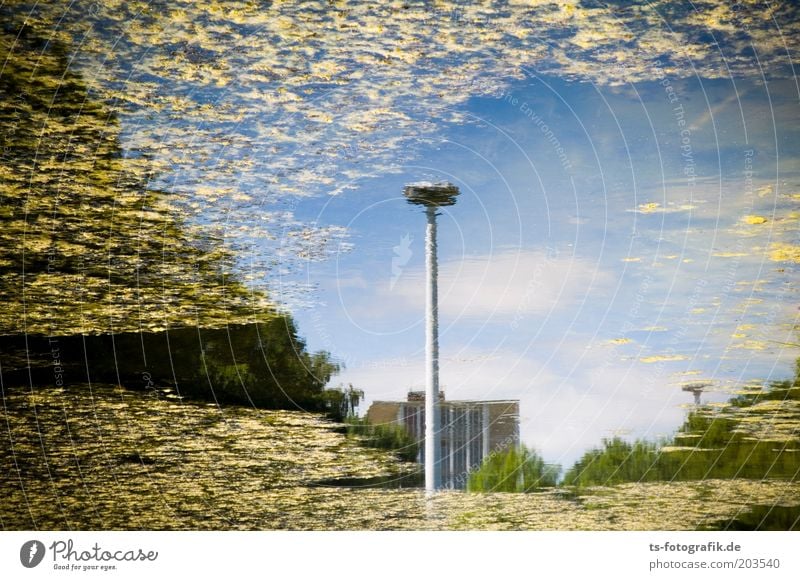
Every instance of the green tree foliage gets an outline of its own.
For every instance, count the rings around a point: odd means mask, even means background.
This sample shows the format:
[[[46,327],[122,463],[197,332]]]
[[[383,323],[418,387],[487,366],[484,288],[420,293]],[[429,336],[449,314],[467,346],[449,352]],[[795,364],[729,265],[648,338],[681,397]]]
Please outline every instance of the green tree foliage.
[[[182,354],[178,366],[182,375],[176,380],[183,394],[211,398],[220,402],[245,404],[271,408],[291,408],[319,411],[327,410],[328,406],[324,388],[332,375],[338,371],[338,365],[330,360],[328,353],[307,354],[304,342],[298,337],[292,319],[287,316],[277,316],[267,322],[247,325],[232,325],[225,329],[191,329],[170,333],[171,347]]]
[[[54,338],[40,335],[16,336],[0,336],[0,359],[5,384],[26,384],[30,381],[41,386],[99,382],[120,384],[133,389],[148,389],[155,393],[167,390],[184,397],[267,408],[300,409],[312,411],[331,411],[332,416],[338,417],[336,408],[332,410],[324,386],[339,367],[324,353],[309,354],[290,317],[276,314],[267,321],[257,324],[232,325],[222,329],[182,328],[161,332],[126,333],[93,335],[74,335]]]
[[[178,218],[170,195],[148,186],[154,177],[147,157],[133,152],[122,155],[119,120],[70,67],[70,51],[46,30],[38,29],[22,20],[23,13],[10,13],[11,7],[0,5],[0,52],[4,59],[0,75],[0,298],[5,306],[0,313],[0,334],[32,332],[52,335],[87,334],[164,329],[177,326],[221,327],[230,324],[262,321],[274,314],[265,295],[250,291],[232,275],[233,256],[220,239],[205,232],[195,232]]]
[[[356,417],[356,410],[364,397],[364,391],[359,389],[355,389],[351,383],[346,388],[342,385],[335,388],[327,389],[323,392],[328,412],[330,416],[340,421],[346,421]],[[328,353],[317,353],[315,356]]]
[[[630,443],[618,438],[604,440],[602,447],[589,451],[567,471],[563,481],[565,485],[585,486],[660,480],[673,481],[746,478],[796,480],[800,475],[800,358],[795,375],[792,379],[745,390],[721,408],[700,407],[690,412],[683,425],[671,439],[656,443],[641,440]]]
[[[555,486],[560,472],[560,466],[545,463],[543,459],[533,450],[522,445],[490,454],[484,461],[479,469],[470,474],[467,484],[468,491],[491,492],[530,492],[542,488]]]
[[[323,387],[337,368],[327,353],[308,354],[290,318],[270,307],[265,296],[250,291],[232,275],[232,256],[219,239],[193,232],[171,209],[169,195],[148,187],[149,167],[146,159],[121,154],[118,119],[86,87],[79,75],[70,70],[68,50],[46,32],[5,14],[0,42],[5,59],[0,79],[0,293],[4,306],[0,314],[5,381],[34,379],[49,384],[107,381],[142,388],[154,385],[173,388],[185,396],[271,407],[324,409]],[[9,362],[9,352],[20,354]]]
[[[339,369],[326,352],[308,354],[290,316],[275,310],[265,294],[248,289],[234,273],[234,256],[221,239],[181,220],[172,195],[151,187],[155,176],[149,157],[134,150],[123,153],[120,141],[120,123],[110,104],[100,98],[71,66],[70,38],[56,35],[35,18],[24,19],[26,12],[6,3],[0,7],[0,51],[4,56],[0,79],[0,299],[4,306],[0,313],[0,355],[5,381],[62,385],[101,381],[125,384],[134,388],[168,388],[190,397],[275,408],[328,409],[323,387]]]
[[[563,481],[563,485],[608,485],[618,483],[636,481],[651,481],[665,478],[663,474],[659,473],[659,444],[642,441],[630,443],[616,437],[611,439],[603,439],[601,448],[595,449],[588,452],[566,472]]]
[[[417,460],[419,453],[419,445],[403,426],[392,424],[382,424],[374,425],[365,418],[351,416],[346,421],[348,435],[357,438],[362,445],[369,447],[394,451],[403,460],[412,462]]]

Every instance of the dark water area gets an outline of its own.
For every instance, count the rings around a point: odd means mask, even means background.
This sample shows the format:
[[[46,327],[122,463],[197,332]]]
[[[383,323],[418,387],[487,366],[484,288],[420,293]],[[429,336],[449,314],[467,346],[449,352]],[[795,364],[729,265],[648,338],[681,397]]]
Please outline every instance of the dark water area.
[[[800,506],[771,506],[757,505],[727,522],[720,522],[718,527],[708,528],[727,531],[800,531]]]
[[[339,367],[324,353],[309,354],[297,333],[291,316],[275,312],[267,321],[256,324],[230,325],[220,329],[192,327],[159,332],[124,332],[109,334],[46,336],[35,334],[0,336],[0,367],[5,385],[49,385],[54,387],[92,383],[113,383],[152,394],[160,391],[171,392],[174,396],[219,403],[247,405],[263,408],[283,408],[312,411],[331,411],[334,418],[339,410],[331,408],[332,399],[323,388]]]

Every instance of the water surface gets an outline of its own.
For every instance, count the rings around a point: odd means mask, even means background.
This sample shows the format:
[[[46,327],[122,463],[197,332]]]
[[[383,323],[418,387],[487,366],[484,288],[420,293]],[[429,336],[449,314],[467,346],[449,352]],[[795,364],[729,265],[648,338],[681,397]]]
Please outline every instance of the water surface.
[[[299,412],[271,411],[190,403],[104,385],[85,385],[64,389],[37,389],[35,393],[13,390],[3,397],[3,439],[0,476],[4,499],[0,507],[0,523],[4,529],[170,529],[416,530],[431,529],[531,530],[796,529],[800,512],[800,484],[793,481],[766,481],[741,479],[638,483],[580,489],[557,489],[528,494],[443,492],[430,499],[421,488],[384,488],[366,484],[378,476],[390,480],[416,469],[385,452],[366,449],[338,432],[335,425],[317,415]],[[330,485],[336,478],[350,483],[346,487]]]
[[[745,455],[722,454],[724,467],[695,482],[637,482],[575,494],[557,491],[522,496],[443,494],[427,504],[417,490],[328,488],[313,482],[386,479],[411,468],[384,454],[362,449],[316,415],[170,401],[99,385],[63,388],[44,360],[47,380],[5,388],[4,527],[307,528],[549,527],[562,529],[619,527],[792,526],[797,436],[795,399],[751,401],[745,409],[728,401],[790,377],[797,354],[798,202],[800,198],[800,91],[795,73],[800,14],[793,3],[589,2],[262,2],[77,0],[66,5],[13,0],[0,6],[0,299],[0,334],[16,339],[165,331],[274,321],[279,309],[292,316],[309,351],[327,351],[343,366],[337,381],[365,390],[366,401],[402,398],[423,384],[423,217],[401,197],[403,184],[423,179],[452,181],[462,190],[458,203],[440,215],[441,381],[449,399],[520,399],[522,441],[567,469],[604,438],[670,440],[673,456],[718,453],[716,425],[749,441]],[[780,465],[780,481],[742,480],[754,456]],[[24,376],[31,362],[25,350],[4,354],[0,373]],[[706,430],[706,451],[686,451],[705,435],[684,429],[687,419]],[[670,497],[687,499],[687,518],[681,520]]]

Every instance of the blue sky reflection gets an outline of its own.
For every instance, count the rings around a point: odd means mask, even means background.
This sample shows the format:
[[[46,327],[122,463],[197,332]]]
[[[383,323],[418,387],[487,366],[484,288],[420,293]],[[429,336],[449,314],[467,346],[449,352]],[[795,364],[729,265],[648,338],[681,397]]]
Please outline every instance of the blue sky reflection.
[[[797,319],[794,282],[796,264],[786,253],[797,244],[797,126],[789,121],[794,83],[785,80],[768,86],[757,82],[691,79],[645,82],[623,87],[606,87],[531,74],[491,96],[471,99],[456,111],[470,122],[444,127],[441,138],[395,175],[364,180],[348,195],[301,205],[297,211],[313,222],[345,225],[352,248],[328,262],[308,262],[303,279],[316,285],[319,302],[296,313],[312,347],[332,350],[348,367],[339,379],[367,390],[368,400],[402,398],[409,389],[423,386],[424,240],[423,216],[401,198],[402,181],[421,178],[452,180],[462,188],[461,200],[440,217],[442,383],[449,398],[521,398],[523,439],[554,461],[568,463],[587,447],[612,434],[652,437],[668,434],[679,425],[693,396],[680,390],[686,382],[712,382],[704,401],[725,400],[740,384],[785,376],[795,356],[793,326]]]

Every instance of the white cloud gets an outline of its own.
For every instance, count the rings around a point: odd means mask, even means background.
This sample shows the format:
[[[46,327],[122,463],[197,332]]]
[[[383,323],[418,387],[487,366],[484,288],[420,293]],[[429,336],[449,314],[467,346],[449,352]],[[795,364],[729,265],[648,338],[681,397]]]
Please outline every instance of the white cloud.
[[[439,270],[439,299],[440,315],[449,318],[500,318],[520,322],[529,315],[542,315],[576,304],[598,289],[609,285],[611,278],[609,274],[599,270],[595,264],[583,259],[572,257],[551,257],[541,250],[508,250],[485,255],[447,261],[441,264]],[[418,308],[425,303],[425,283],[422,268],[406,270],[390,291],[387,283],[379,288],[379,298],[383,304],[390,300],[395,304],[399,302]]]

